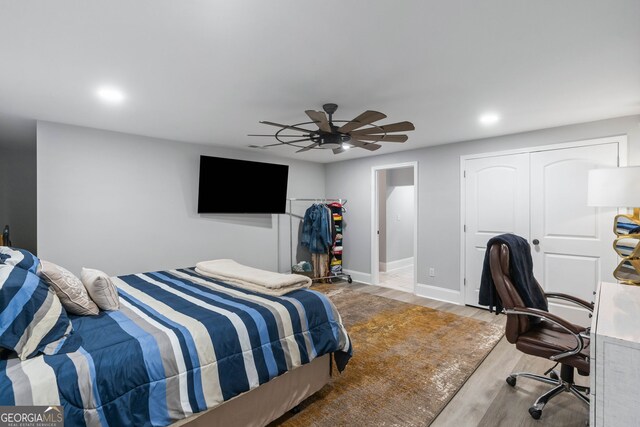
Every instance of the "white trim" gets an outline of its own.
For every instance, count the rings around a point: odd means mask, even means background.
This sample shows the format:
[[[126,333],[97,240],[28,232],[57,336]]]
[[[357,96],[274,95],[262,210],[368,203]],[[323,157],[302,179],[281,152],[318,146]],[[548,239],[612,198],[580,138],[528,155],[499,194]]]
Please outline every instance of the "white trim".
[[[343,268],[343,273],[351,276],[352,280],[358,282],[366,284],[371,284],[371,276],[370,274],[352,270],[344,269]]]
[[[620,148],[624,148],[625,154],[626,155],[627,135],[623,134],[606,137],[582,140],[553,144],[555,143],[540,146],[528,147],[524,147],[516,149],[506,150],[491,152],[479,153],[461,156],[461,160],[492,157],[515,154],[529,153],[579,147],[605,144],[610,143],[616,143],[620,144]]]
[[[465,285],[466,243],[464,227],[466,220],[465,216],[466,210],[465,202],[466,198],[465,189],[465,161],[467,160],[517,154],[530,153],[596,145],[614,143],[618,143],[618,166],[627,166],[628,162],[628,139],[626,134],[612,136],[554,144],[553,144],[492,152],[463,155],[460,156],[460,168],[459,172],[460,178],[460,263],[459,292],[460,304],[465,305]]]
[[[415,290],[415,295],[418,296],[454,304],[459,305],[464,305],[461,301],[460,291],[453,290],[435,286],[425,284],[417,283]]]
[[[380,271],[384,272],[388,272],[406,267],[410,266],[414,264],[414,257],[410,257],[401,259],[385,263],[379,261]]]
[[[419,215],[418,200],[419,188],[418,161],[407,162],[375,166],[371,167],[371,232],[370,236],[371,258],[370,267],[371,271],[370,278],[370,284],[379,284],[379,272],[378,268],[379,264],[378,231],[378,199],[377,195],[378,191],[377,186],[377,171],[409,167],[413,167],[414,177],[414,237],[413,254],[416,262],[414,262],[413,287],[415,291],[418,276],[417,271],[418,259],[418,224]]]

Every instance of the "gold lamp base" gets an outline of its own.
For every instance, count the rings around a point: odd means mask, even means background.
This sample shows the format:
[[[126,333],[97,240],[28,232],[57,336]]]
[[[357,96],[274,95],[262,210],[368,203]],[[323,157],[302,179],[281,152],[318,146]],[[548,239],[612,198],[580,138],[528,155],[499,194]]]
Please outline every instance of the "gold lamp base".
[[[617,215],[614,220],[614,232],[617,236],[613,244],[614,250],[622,259],[612,274],[620,283],[624,284],[640,286],[640,208],[634,208],[633,215],[623,214]]]

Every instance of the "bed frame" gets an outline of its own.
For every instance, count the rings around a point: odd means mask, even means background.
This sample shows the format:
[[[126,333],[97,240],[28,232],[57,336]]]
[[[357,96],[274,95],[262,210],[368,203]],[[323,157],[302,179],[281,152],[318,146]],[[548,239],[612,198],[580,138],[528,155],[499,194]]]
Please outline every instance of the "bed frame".
[[[331,374],[331,358],[330,353],[315,359],[311,362],[286,373],[254,389],[244,393],[216,407],[189,417],[172,424],[172,427],[262,427],[275,420],[294,408],[307,398],[322,388],[329,381]]]

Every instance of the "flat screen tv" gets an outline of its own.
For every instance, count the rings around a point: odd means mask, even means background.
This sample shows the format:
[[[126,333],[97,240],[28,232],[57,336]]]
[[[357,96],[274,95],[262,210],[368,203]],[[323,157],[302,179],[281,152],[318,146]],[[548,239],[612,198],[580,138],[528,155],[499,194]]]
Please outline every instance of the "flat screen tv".
[[[200,163],[198,201],[198,213],[285,213],[288,177],[288,165],[284,165],[206,156],[205,156],[200,156]]]

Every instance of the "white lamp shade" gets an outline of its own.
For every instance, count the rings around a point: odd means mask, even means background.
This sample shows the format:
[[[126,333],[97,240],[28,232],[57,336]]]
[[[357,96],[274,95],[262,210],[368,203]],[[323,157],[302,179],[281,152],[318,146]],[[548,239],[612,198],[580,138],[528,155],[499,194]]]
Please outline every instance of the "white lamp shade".
[[[588,205],[600,207],[640,207],[640,166],[602,169],[596,169],[588,171]]]

